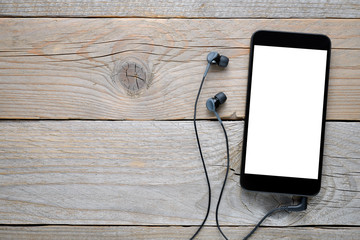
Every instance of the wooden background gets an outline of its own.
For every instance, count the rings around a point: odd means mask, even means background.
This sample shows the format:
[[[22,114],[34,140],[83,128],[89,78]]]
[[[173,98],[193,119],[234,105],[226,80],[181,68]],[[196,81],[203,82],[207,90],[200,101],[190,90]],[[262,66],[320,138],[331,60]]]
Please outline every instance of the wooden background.
[[[212,115],[207,112],[204,104],[206,99],[223,90],[227,95],[229,100],[220,111],[229,135],[231,158],[231,169],[219,216],[224,232],[232,239],[242,239],[268,210],[281,204],[297,203],[297,200],[284,195],[243,192],[239,185],[240,162],[250,37],[254,31],[261,29],[321,33],[328,35],[332,41],[332,51],[322,190],[316,197],[310,198],[307,211],[299,213],[280,213],[270,217],[252,239],[359,239],[360,230],[360,6],[358,1],[268,1],[264,0],[248,1],[152,1],[70,1],[58,0],[48,1],[0,0],[0,239],[189,239],[203,219],[207,204],[207,188],[193,130],[192,118],[194,101],[206,63],[205,57],[209,51],[218,51],[230,58],[230,65],[225,69],[214,67],[206,80],[199,104],[199,130],[213,190],[213,205],[209,220],[197,239],[221,239],[214,221],[215,206],[225,171],[226,150],[222,131]]]

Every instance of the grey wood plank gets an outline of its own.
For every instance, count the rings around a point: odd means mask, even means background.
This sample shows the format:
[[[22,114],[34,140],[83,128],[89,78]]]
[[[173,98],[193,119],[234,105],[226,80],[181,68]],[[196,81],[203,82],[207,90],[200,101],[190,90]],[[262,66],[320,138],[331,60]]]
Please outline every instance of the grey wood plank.
[[[45,1],[5,0],[1,0],[0,16],[28,16],[35,17],[39,16],[91,17],[140,17],[163,18],[360,18],[360,12],[359,2],[355,0],[336,0],[331,2],[318,0],[305,1],[285,0],[275,1],[255,0],[257,1],[245,0],[240,1],[232,0],[219,1],[211,0],[206,0],[194,1],[190,0],[180,1],[158,1],[154,0],[122,1],[101,0],[92,1],[88,0],[76,1],[57,0]]]
[[[25,239],[32,239],[43,240],[51,239],[55,240],[70,239],[121,239],[140,239],[138,240],[153,239],[163,240],[172,239],[189,239],[196,230],[196,227],[190,227],[172,226],[168,227],[120,226],[43,226],[36,227],[26,226],[19,226],[15,227],[7,226],[0,226],[0,237],[2,240]],[[262,239],[266,240],[271,239],[307,239],[311,240],[324,239],[358,239],[360,232],[360,227],[285,227],[281,228],[273,227],[268,228],[261,228],[253,235],[253,239]],[[222,229],[230,239],[242,239],[247,233],[251,231],[252,227],[222,227]],[[204,227],[196,239],[217,240],[222,239],[216,227]]]
[[[158,225],[199,225],[205,213],[207,204],[207,188],[193,130],[193,124],[189,121],[139,121],[0,121],[0,224],[25,224]],[[316,197],[310,198],[307,212],[297,213],[280,213],[268,219],[264,224],[270,226],[335,225],[357,225],[360,221],[359,211],[360,201],[359,187],[360,157],[360,122],[327,122],[327,127],[322,189]],[[220,210],[220,223],[224,225],[251,225],[258,221],[266,212],[281,203],[289,204],[294,201],[291,197],[273,194],[266,194],[242,191],[239,185],[239,175],[243,122],[226,121],[225,126],[229,134],[231,158],[231,170]],[[218,123],[213,121],[199,121],[199,132],[213,189],[212,208],[207,224],[214,225],[214,215],[215,205],[224,176],[226,151],[223,133]]]
[[[242,119],[244,115],[250,37],[255,30],[266,29],[288,31],[325,33],[332,39],[333,49],[331,62],[328,111],[327,119],[338,120],[360,120],[360,30],[360,20],[237,20],[220,20],[204,19],[198,20],[162,19],[27,19],[1,19],[0,52],[0,118],[11,119],[116,119],[139,120],[165,120],[192,119],[194,102],[206,63],[206,56],[209,51],[218,51],[230,58],[230,65],[225,69],[213,67],[205,83],[199,105],[204,107],[206,99],[221,91],[226,93],[229,100],[221,109],[222,116],[229,119]],[[205,108],[199,108],[198,117],[203,119],[214,118]]]

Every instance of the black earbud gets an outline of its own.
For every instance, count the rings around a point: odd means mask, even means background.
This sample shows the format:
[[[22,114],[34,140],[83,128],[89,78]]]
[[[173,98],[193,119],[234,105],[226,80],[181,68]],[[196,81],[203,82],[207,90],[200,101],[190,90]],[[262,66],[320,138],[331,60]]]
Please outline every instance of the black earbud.
[[[211,64],[216,64],[222,67],[226,67],[227,66],[229,62],[229,58],[220,54],[216,52],[210,52],[207,56],[208,65],[204,75],[204,79],[206,76]],[[217,107],[224,103],[227,99],[226,95],[222,92],[217,93],[214,97],[207,100],[206,105],[209,111],[215,112]]]
[[[206,103],[206,106],[209,111],[215,112],[218,107],[222,104],[226,102],[227,98],[227,96],[222,92],[218,92],[213,98],[209,98]]]
[[[225,67],[227,66],[229,62],[229,58],[228,58],[225,56],[218,54],[220,53],[214,52],[210,52],[207,57],[207,60],[209,64],[216,64],[220,66],[221,67]]]

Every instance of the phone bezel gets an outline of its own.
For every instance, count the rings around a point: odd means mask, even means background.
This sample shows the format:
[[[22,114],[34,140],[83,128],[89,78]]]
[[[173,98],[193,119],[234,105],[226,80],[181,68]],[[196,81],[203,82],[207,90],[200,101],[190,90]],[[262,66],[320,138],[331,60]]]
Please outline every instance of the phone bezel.
[[[246,107],[243,142],[240,181],[241,185],[244,189],[253,191],[270,192],[306,196],[311,196],[315,195],[320,191],[321,183],[325,128],[328,88],[331,45],[330,39],[325,35],[318,34],[298,33],[260,30],[254,33],[251,38],[251,45],[249,61],[248,82],[247,88]],[[327,56],[323,108],[321,134],[319,164],[318,179],[313,179],[297,178],[273,176],[265,175],[245,174],[246,152],[247,137],[249,114],[252,74],[254,45],[258,45],[284,47],[314,49],[327,50]]]

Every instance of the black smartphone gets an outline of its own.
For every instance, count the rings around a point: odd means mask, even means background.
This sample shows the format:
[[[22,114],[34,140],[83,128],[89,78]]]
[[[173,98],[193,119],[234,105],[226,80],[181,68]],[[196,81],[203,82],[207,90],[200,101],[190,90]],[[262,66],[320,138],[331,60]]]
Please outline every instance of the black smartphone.
[[[330,39],[326,35],[268,31],[256,31],[251,38],[251,46],[248,78],[247,97],[240,182],[242,187],[248,190],[281,193],[305,196],[315,195],[320,191],[321,183],[322,162],[329,73],[331,45]]]

